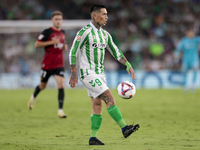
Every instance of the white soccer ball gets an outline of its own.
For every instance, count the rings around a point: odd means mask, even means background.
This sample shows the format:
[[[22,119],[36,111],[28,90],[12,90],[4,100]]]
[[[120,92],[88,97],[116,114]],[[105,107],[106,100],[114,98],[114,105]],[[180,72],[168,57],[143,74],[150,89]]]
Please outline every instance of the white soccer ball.
[[[135,94],[136,92],[136,88],[134,84],[132,82],[128,81],[124,81],[120,83],[117,88],[117,92],[120,97],[124,99],[128,99],[132,98]]]

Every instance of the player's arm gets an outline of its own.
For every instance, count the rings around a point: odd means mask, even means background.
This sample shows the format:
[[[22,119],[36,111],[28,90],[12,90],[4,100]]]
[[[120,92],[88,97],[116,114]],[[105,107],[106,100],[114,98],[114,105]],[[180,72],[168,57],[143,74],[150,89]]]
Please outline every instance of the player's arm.
[[[35,47],[37,48],[44,47],[56,44],[57,44],[61,41],[57,38],[59,37],[54,37],[53,39],[49,41],[48,39],[51,33],[50,29],[45,29],[38,37],[37,41],[35,43]]]
[[[76,65],[70,65],[71,67],[71,73],[69,83],[72,88],[74,88],[76,84],[77,83],[78,83],[77,71],[76,70]]]
[[[52,45],[57,44],[60,42],[58,38],[56,37],[54,38],[50,41],[41,41],[37,40],[35,43],[35,47],[37,48],[44,47]]]
[[[133,80],[134,78],[135,80],[135,74],[133,69],[131,65],[127,60],[125,57],[122,57],[119,61],[121,64],[126,65],[126,69],[129,75],[131,74]]]
[[[71,48],[69,54],[69,61],[71,68],[71,73],[69,83],[72,89],[73,88],[74,88],[76,84],[77,82],[78,84],[78,79],[76,67],[76,63],[77,55],[80,49],[80,44],[81,38],[80,40],[81,36],[80,35],[79,37],[78,33],[74,40]]]
[[[63,38],[64,38],[64,42],[63,45],[64,43],[63,50],[66,51],[68,50],[68,44],[66,44],[65,35],[65,31],[63,29],[62,31],[64,35]]]
[[[115,44],[112,39],[111,35],[108,33],[107,32],[108,39],[108,43],[107,47],[106,47],[109,52],[111,53],[114,58],[124,65],[126,65],[127,68],[126,69],[129,75],[131,74],[133,80],[134,78],[135,80],[135,74],[133,69],[131,65],[127,60],[123,54]]]
[[[63,49],[63,50],[67,51],[68,49],[68,44],[65,43]]]
[[[183,41],[182,40],[180,41],[179,42],[177,45],[176,49],[174,53],[175,58],[178,58],[183,47]]]

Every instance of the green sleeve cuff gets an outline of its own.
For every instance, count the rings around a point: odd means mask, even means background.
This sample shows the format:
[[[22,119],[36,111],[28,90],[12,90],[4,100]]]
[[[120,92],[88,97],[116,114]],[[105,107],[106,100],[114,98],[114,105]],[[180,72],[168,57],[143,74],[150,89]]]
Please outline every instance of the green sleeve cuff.
[[[132,67],[130,63],[127,61],[126,60],[125,66],[126,64],[127,69],[126,67],[127,72],[130,71],[131,66]]]

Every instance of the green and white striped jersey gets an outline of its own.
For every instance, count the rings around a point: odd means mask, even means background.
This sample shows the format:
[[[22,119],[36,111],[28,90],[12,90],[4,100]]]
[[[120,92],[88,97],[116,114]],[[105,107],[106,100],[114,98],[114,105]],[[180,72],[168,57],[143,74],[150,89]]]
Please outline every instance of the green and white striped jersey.
[[[78,55],[79,62],[79,66],[80,78],[84,78],[85,75],[94,74],[104,74],[104,61],[105,51],[106,49],[112,54],[115,59],[119,60],[123,57],[124,57],[123,53],[120,51],[113,41],[111,35],[106,31],[101,28],[99,30],[90,22],[91,23],[87,25],[80,30],[77,34],[73,42],[73,44],[70,50],[69,57],[70,65],[76,65],[76,60]]]

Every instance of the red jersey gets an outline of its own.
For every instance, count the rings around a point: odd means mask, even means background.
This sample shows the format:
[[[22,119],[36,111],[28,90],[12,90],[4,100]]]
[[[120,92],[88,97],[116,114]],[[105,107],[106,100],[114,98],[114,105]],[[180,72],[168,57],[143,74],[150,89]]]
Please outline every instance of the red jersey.
[[[64,48],[65,40],[65,34],[64,30],[60,30],[58,31],[54,29],[51,27],[52,28],[45,29],[39,36],[37,41],[41,41],[42,42],[46,41],[50,41],[54,38],[56,37],[59,38],[60,42],[60,43],[53,45],[46,46],[44,49],[45,49],[45,54],[43,58],[41,68],[45,70],[49,70],[53,69],[60,68],[64,67],[63,48]]]

